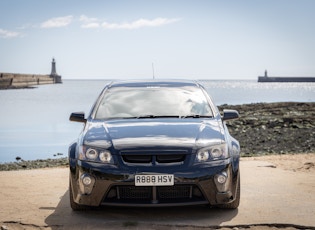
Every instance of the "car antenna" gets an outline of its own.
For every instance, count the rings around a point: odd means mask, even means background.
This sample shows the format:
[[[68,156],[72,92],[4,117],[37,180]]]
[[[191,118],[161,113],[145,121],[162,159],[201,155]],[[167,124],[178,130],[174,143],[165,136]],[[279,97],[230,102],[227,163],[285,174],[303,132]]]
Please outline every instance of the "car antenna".
[[[152,61],[152,67],[153,79],[155,79],[154,68],[154,63]]]

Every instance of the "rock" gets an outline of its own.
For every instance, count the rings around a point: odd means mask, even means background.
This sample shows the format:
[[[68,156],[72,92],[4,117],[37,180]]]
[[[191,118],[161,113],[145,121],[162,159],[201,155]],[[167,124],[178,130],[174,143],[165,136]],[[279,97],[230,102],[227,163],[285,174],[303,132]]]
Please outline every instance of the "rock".
[[[310,103],[283,102],[279,103],[262,103],[239,105],[225,105],[219,106],[220,112],[224,109],[237,109],[241,117],[237,120],[228,121],[227,123],[230,133],[240,142],[242,155],[270,153],[274,154],[281,153],[304,153],[315,152],[315,118],[315,103]]]
[[[17,161],[21,160],[21,157],[17,156],[16,159]]]
[[[1,228],[1,230],[9,230],[9,229],[6,225],[2,225]]]
[[[304,168],[308,170],[311,168],[315,167],[315,166],[314,162],[308,162],[304,163]]]
[[[34,169],[51,167],[68,166],[68,159],[66,156],[65,158],[53,159],[42,159],[31,161],[23,161],[23,163],[10,163],[0,164],[0,171],[6,171],[26,169]]]

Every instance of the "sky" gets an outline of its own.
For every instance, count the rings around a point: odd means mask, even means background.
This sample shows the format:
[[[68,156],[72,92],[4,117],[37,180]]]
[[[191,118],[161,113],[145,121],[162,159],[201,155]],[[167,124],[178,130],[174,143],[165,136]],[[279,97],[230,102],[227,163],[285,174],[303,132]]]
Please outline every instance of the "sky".
[[[157,78],[207,79],[211,80],[230,79],[243,79],[254,80],[266,70],[270,76],[315,76],[315,0],[309,0],[154,0],[66,0],[0,0],[0,72],[35,74],[49,74],[51,70],[51,60],[55,57],[57,73],[65,79],[148,79]]]

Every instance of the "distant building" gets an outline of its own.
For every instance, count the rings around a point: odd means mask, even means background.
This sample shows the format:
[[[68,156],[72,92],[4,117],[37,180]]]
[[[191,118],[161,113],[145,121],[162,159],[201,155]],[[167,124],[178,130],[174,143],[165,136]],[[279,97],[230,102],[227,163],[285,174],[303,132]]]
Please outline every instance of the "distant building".
[[[56,63],[54,57],[52,60],[52,65],[50,77],[54,79],[54,83],[62,83],[61,75],[58,75],[56,71]]]

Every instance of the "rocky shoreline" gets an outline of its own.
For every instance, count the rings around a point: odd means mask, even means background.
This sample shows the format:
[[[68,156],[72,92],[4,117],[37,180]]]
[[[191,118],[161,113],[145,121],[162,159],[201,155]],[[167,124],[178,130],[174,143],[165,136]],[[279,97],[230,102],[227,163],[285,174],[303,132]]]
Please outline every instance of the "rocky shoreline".
[[[234,109],[239,111],[240,118],[235,120],[227,122],[231,135],[240,141],[242,156],[273,154],[302,153],[315,153],[315,103],[282,102],[284,103],[262,103],[238,105],[225,105],[219,106],[220,110],[227,109]]]
[[[69,165],[68,162],[68,158],[66,157],[62,157],[64,158],[49,159],[45,159],[31,160],[26,161],[21,159],[22,160],[17,160],[16,162],[12,162],[8,163],[0,164],[0,171],[10,171],[14,170],[33,169],[47,168],[58,167],[64,167]]]
[[[282,102],[280,103],[261,103],[238,105],[223,105],[219,106],[220,112],[224,109],[233,109],[238,110],[241,118],[227,122],[230,134],[240,141],[242,157],[251,156],[277,154],[315,153],[315,103],[311,102],[307,103],[291,102]],[[24,161],[20,159],[13,163],[0,164],[0,171],[7,170],[29,169],[53,167],[63,167],[68,165],[68,160],[66,156],[62,158],[31,161]]]

